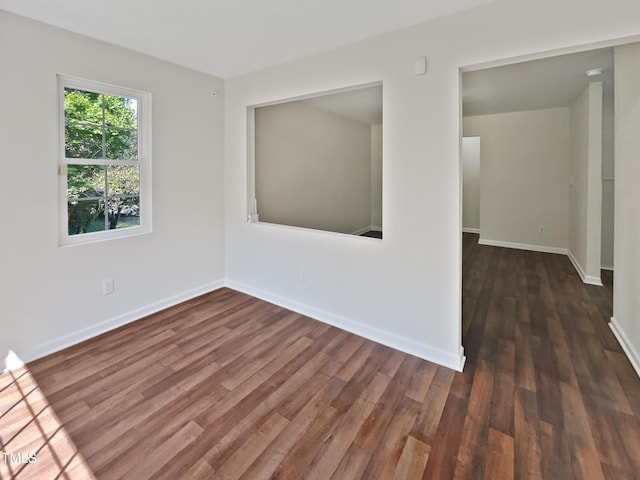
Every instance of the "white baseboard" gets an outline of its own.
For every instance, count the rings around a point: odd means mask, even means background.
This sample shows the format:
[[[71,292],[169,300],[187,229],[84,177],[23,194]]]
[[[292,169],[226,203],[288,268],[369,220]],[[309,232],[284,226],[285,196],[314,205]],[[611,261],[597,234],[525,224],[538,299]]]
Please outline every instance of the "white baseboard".
[[[462,230],[463,233],[467,233],[478,234],[480,233],[480,229],[478,228],[471,228],[463,227]]]
[[[293,311],[373,341],[395,349],[458,371],[462,371],[465,361],[464,351],[462,345],[457,354],[452,354],[436,347],[402,336],[390,331],[377,328],[297,302],[291,299],[235,281],[227,280],[224,286],[233,289]]]
[[[586,275],[583,268],[570,250],[567,250],[567,255],[569,258],[575,269],[584,283],[597,286],[603,286],[600,276],[597,277],[589,275]]]
[[[533,251],[537,252],[567,255],[581,279],[586,284],[598,286],[603,286],[600,276],[596,276],[586,275],[582,267],[571,251],[565,248],[516,243],[480,238],[478,242],[479,244],[484,245]]]
[[[596,277],[594,276],[590,276],[586,275],[584,279],[584,283],[591,285],[598,286],[603,286],[603,284],[600,276]]]
[[[398,335],[396,333],[374,327],[309,306],[281,296],[237,282],[220,280],[195,288],[117,316],[60,336],[19,352],[19,359],[25,363],[33,361],[72,346],[190,299],[226,286],[233,289],[253,296],[331,325],[341,329],[395,349],[444,366],[457,371],[462,371],[465,361],[464,351],[461,345],[457,354],[452,354],[431,345]]]
[[[350,233],[350,235],[360,235],[367,232],[371,231],[382,232],[382,227],[374,226],[369,226],[362,228]]]
[[[63,335],[27,349],[19,355],[20,359],[26,363],[38,359],[74,345],[119,327],[198,296],[224,287],[224,280],[209,283],[167,298],[106,320],[88,326],[70,333]]]
[[[640,377],[640,355],[633,345],[624,331],[613,316],[611,318],[609,325],[615,336],[629,360],[639,377]]]
[[[370,229],[371,228],[367,226],[367,227],[362,228],[350,233],[352,235],[360,235],[369,231]]]
[[[565,248],[545,246],[510,242],[480,238],[478,244],[484,245],[508,248],[546,253],[558,254],[567,255],[567,249]]]

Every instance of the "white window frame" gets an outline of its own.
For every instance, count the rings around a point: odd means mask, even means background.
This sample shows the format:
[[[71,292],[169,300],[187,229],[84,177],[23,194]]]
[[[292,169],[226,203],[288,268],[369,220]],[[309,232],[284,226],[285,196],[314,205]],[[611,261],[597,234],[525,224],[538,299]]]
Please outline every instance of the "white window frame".
[[[60,141],[58,158],[60,236],[60,245],[65,246],[82,244],[149,233],[152,231],[151,168],[151,93],[63,75],[58,75],[59,107],[59,135]],[[65,88],[70,88],[115,96],[130,98],[137,101],[138,160],[128,160],[66,158],[65,145],[65,121],[64,92]],[[68,234],[67,165],[106,165],[135,166],[139,167],[139,180],[140,224],[136,226],[72,235]]]

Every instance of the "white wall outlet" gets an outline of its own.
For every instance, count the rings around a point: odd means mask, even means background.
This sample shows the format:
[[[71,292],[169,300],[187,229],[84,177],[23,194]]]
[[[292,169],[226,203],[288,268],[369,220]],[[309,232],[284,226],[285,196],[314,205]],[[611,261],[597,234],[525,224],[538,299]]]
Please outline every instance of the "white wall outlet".
[[[114,280],[112,279],[105,279],[103,282],[103,294],[106,295],[113,294],[114,292]]]
[[[299,278],[301,282],[306,282],[307,280],[307,269],[303,267],[304,268],[300,268],[299,273]]]

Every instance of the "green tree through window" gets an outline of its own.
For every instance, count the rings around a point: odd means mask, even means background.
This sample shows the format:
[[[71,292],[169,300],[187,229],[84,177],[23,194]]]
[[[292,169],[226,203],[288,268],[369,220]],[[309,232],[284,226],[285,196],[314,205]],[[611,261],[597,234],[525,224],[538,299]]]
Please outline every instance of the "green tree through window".
[[[138,164],[138,124],[136,99],[73,88],[64,88],[64,153],[67,163],[68,235],[74,235],[139,225],[140,207],[140,173]]]

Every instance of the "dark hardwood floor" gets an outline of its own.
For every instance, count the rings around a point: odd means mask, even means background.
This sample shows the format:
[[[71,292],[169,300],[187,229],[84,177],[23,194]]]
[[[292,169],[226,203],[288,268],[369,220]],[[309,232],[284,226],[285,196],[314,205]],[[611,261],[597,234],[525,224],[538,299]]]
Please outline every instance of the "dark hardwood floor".
[[[477,245],[477,236],[464,234],[463,325],[467,363],[462,374],[379,345],[229,289],[222,289],[179,305],[0,376],[0,446],[3,452],[36,454],[36,463],[19,463],[0,457],[0,478],[41,479],[308,479],[559,479],[640,479],[640,381],[606,325],[611,314],[611,288],[583,285],[566,257]]]

